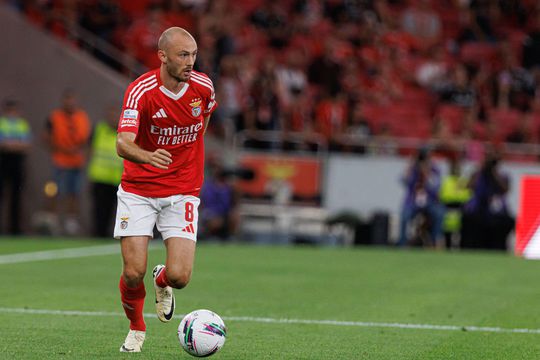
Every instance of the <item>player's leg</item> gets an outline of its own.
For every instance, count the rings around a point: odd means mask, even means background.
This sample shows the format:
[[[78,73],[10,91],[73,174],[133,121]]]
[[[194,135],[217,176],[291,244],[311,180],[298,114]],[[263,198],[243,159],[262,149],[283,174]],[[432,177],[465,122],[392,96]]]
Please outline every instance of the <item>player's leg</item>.
[[[115,238],[121,239],[121,248],[123,263],[123,269],[119,285],[122,303],[126,315],[130,321],[130,330],[120,351],[125,352],[139,352],[144,341],[146,328],[143,316],[144,301],[146,293],[143,280],[146,272],[147,264],[147,250],[149,241],[152,237],[153,229],[157,215],[156,205],[154,200],[126,192],[119,188],[118,193],[118,204],[114,234]]]
[[[185,238],[173,237],[165,240],[167,254],[166,265],[157,265],[154,269],[154,284],[156,299],[156,311],[159,319],[163,322],[167,322],[171,320],[173,316],[175,308],[175,301],[173,288],[180,289],[186,286],[190,280],[192,271],[195,251],[195,241]]]
[[[123,270],[120,279],[119,287],[121,295],[122,306],[127,317],[130,321],[130,330],[120,350],[123,352],[139,352],[144,341],[146,328],[143,313],[144,302],[146,293],[143,280],[146,271],[147,261],[147,248],[150,237],[146,236],[134,236],[132,237],[123,237],[121,240],[121,250],[123,262]]]
[[[66,178],[66,190],[65,205],[64,230],[67,235],[77,235],[80,233],[79,212],[79,198],[81,194],[82,173],[82,169],[78,168],[67,169],[65,174]]]
[[[400,227],[398,245],[403,246],[407,245],[408,240],[407,233],[409,222],[413,219],[417,212],[414,208],[414,206],[404,204],[401,211],[400,220]]]
[[[196,243],[199,199],[193,196],[176,196],[163,200],[169,202],[162,204],[162,209],[157,221],[158,230],[162,233],[167,251],[166,265],[157,265],[154,269],[154,284],[156,296],[156,311],[159,319],[164,322],[170,321],[174,313],[175,303],[173,288],[181,289],[187,285],[190,279],[193,266]]]
[[[196,242],[190,239],[174,237],[166,240],[165,243],[167,251],[167,256],[165,270],[163,277],[167,285],[177,289],[181,289],[187,286],[191,278],[194,261]]]

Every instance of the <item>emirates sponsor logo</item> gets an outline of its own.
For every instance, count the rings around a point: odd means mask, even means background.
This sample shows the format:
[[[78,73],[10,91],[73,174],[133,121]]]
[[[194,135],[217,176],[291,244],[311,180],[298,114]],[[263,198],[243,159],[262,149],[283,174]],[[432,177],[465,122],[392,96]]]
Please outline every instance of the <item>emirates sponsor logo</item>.
[[[175,145],[185,143],[193,142],[197,140],[198,133],[203,128],[202,122],[188,126],[182,127],[175,126],[171,127],[160,127],[156,125],[151,125],[150,130],[151,134],[159,136],[157,141],[158,145]]]

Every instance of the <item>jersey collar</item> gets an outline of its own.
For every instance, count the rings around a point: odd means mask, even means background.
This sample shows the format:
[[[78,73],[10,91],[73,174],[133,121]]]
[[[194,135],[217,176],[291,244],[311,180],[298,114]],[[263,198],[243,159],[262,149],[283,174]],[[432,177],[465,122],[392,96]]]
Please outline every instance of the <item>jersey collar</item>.
[[[159,90],[164,94],[170,98],[174,100],[178,100],[185,94],[189,87],[189,86],[188,82],[185,82],[183,86],[179,92],[175,94],[164,86],[162,82],[160,77],[160,73],[159,68],[157,72],[157,77],[159,86]]]

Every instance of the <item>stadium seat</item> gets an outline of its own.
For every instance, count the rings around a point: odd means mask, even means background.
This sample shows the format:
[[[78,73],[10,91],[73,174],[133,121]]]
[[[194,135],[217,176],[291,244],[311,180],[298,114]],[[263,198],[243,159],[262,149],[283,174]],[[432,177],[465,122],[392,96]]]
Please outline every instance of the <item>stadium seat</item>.
[[[466,42],[461,48],[460,53],[460,57],[463,62],[469,64],[477,65],[484,64],[492,64],[496,61],[497,49],[493,44],[485,42]]]
[[[509,132],[516,128],[522,115],[519,111],[512,109],[491,109],[488,113],[489,119],[496,124],[497,129],[496,132],[496,137],[500,140],[504,139],[505,136],[509,134]]]
[[[464,119],[465,113],[465,109],[459,106],[451,104],[440,104],[437,108],[435,112],[436,116],[449,125],[453,133],[459,133],[462,127]]]

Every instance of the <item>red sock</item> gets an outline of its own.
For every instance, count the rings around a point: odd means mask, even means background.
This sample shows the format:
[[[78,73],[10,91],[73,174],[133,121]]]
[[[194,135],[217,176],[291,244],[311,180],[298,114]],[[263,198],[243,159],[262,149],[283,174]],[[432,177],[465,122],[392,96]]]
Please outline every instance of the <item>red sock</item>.
[[[170,284],[167,278],[166,273],[166,268],[164,267],[158,275],[156,279],[156,284],[161,287],[163,288],[165,287],[170,286]]]
[[[119,286],[122,304],[126,315],[130,322],[130,330],[146,331],[146,326],[144,321],[143,312],[144,302],[146,293],[145,290],[144,282],[141,282],[137,287],[133,288],[128,287],[123,278],[121,275]]]

